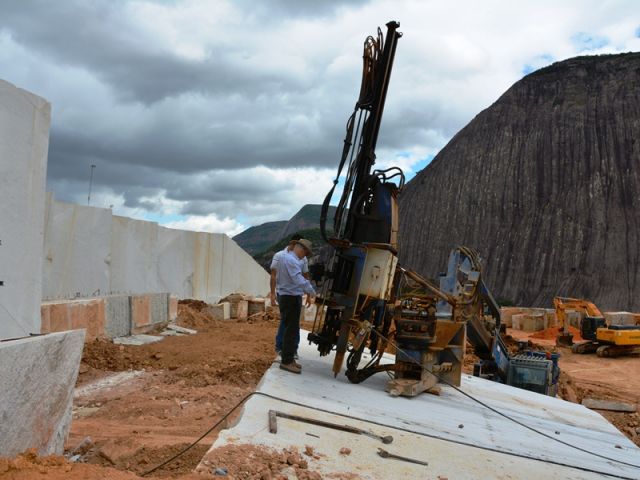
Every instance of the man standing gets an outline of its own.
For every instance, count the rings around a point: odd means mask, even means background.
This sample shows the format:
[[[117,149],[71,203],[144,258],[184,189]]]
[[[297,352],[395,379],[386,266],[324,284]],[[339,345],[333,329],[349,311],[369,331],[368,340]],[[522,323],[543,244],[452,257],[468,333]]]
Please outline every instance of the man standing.
[[[311,283],[303,274],[300,260],[304,257],[310,255],[312,246],[311,242],[305,239],[299,239],[292,250],[288,252],[281,257],[278,264],[279,296],[281,319],[284,325],[284,332],[280,368],[293,373],[301,373],[301,366],[296,362],[294,357],[297,346],[297,338],[299,338],[299,322],[302,305],[302,295],[306,293],[311,296],[315,296],[315,291]]]
[[[274,305],[278,304],[277,298],[279,294],[278,281],[278,275],[277,270],[279,262],[282,256],[293,250],[294,246],[302,237],[298,234],[293,234],[289,243],[283,250],[276,252],[272,260],[270,268],[271,277],[270,280],[270,294],[271,304]],[[281,353],[282,349],[282,344],[284,333],[284,324],[282,320],[282,312],[281,310],[280,323],[276,334],[275,343],[275,348],[277,353]],[[308,260],[306,256],[301,261],[301,266],[302,272],[305,278],[309,279],[309,275]],[[297,347],[299,344],[299,332],[297,333],[296,352],[297,355]]]

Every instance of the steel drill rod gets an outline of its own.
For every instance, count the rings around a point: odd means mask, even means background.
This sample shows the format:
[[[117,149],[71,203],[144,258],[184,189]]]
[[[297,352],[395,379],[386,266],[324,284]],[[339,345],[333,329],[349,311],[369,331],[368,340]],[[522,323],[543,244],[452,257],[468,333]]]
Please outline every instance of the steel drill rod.
[[[393,438],[391,435],[385,436],[378,435],[368,431],[355,427],[346,425],[342,425],[306,417],[299,416],[278,411],[270,410],[269,412],[270,426],[275,426],[274,417],[279,417],[300,422],[351,433],[365,435],[380,441],[385,444],[389,444],[393,442]],[[275,430],[277,431],[277,427],[269,429],[272,431]]]
[[[428,466],[428,462],[423,461],[415,459],[394,454],[387,451],[381,448],[378,448],[378,455],[384,458],[396,459],[397,460],[413,463],[420,465]]]

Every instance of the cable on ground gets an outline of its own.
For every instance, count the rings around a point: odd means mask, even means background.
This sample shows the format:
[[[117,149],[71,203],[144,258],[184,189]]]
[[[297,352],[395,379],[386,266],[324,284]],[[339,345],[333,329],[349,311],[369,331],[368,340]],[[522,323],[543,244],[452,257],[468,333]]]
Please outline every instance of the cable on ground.
[[[624,480],[635,480],[635,477],[628,477],[552,460],[544,459],[465,442],[398,426],[390,425],[375,421],[312,406],[259,391],[254,391],[246,395],[241,399],[218,421],[196,440],[179,452],[167,460],[141,475],[146,476],[160,469],[178,458],[196,445],[219,426],[238,408],[254,395],[261,396],[293,405],[374,425],[456,444],[535,461],[539,461],[564,467],[577,469],[585,472],[603,475]],[[446,381],[438,378],[443,382],[488,409],[537,433],[584,452],[605,459],[614,463],[620,464],[635,468],[640,468],[639,466],[597,454],[552,437],[512,418],[498,411]]]
[[[437,374],[427,369],[423,369],[435,377],[441,382],[449,386],[458,392],[487,409],[498,415],[519,425],[531,431],[544,437],[555,441],[569,447],[588,454],[616,463],[639,469],[640,465],[632,464],[603,455],[583,448],[564,441],[558,438],[534,428],[514,418],[476,398]],[[415,360],[405,351],[401,348],[392,340],[377,332],[378,335],[393,345],[396,350],[402,353],[415,364],[423,368],[421,364]]]
[[[196,445],[227,419],[234,411],[251,397],[258,392],[254,391],[246,395],[237,403],[217,422],[196,440],[179,452],[167,460],[153,468],[141,474],[144,477],[158,470],[178,458]]]

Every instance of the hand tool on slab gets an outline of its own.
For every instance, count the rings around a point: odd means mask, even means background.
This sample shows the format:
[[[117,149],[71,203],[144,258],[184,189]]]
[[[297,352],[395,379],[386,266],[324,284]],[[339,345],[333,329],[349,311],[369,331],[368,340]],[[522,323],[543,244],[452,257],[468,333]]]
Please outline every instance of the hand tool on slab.
[[[421,465],[428,466],[428,462],[426,462],[419,460],[407,457],[400,456],[389,452],[381,448],[378,448],[378,455],[384,458],[389,458],[399,460],[416,464]]]
[[[365,435],[380,441],[385,444],[391,444],[394,438],[391,435],[385,436],[378,435],[373,433],[353,426],[343,425],[327,422],[311,418],[295,415],[273,410],[269,410],[269,429],[270,433],[277,433],[277,417],[279,417],[305,423],[355,434]]]

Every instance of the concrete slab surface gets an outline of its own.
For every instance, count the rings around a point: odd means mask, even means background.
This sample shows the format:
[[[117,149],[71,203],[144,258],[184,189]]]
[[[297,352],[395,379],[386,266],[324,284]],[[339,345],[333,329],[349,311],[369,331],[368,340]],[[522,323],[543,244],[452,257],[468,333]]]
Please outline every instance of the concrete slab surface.
[[[391,398],[384,390],[388,377],[381,373],[358,385],[350,384],[342,372],[335,380],[331,371],[332,356],[320,358],[314,347],[301,343],[299,351],[302,374],[296,375],[280,370],[276,363],[266,372],[257,391],[277,398],[254,395],[246,404],[240,420],[233,428],[221,432],[212,449],[229,444],[258,444],[278,449],[296,447],[302,452],[308,444],[324,457],[309,460],[309,468],[328,475],[346,471],[368,479],[447,477],[453,479],[502,478],[561,478],[565,479],[640,478],[640,451],[635,445],[599,414],[580,405],[499,384],[463,374],[462,391],[510,417],[550,436],[539,435],[488,409],[450,387],[443,384],[440,396],[424,394],[415,398]],[[268,433],[268,410],[275,410],[335,423],[346,424],[395,438],[389,446],[368,437],[278,418],[278,434]],[[378,457],[378,446],[392,453],[429,462],[429,467]],[[606,460],[556,442],[553,437],[610,458]],[[342,447],[351,448],[351,455],[338,454]],[[626,462],[639,467],[626,466],[618,462]]]
[[[162,336],[151,335],[143,334],[134,335],[114,338],[113,341],[114,344],[127,345],[132,345],[137,346],[155,343],[160,341],[165,338]]]
[[[35,448],[40,455],[62,454],[71,423],[73,394],[84,343],[85,330],[74,330],[4,342],[0,343],[0,457],[12,457],[30,448]]]

